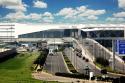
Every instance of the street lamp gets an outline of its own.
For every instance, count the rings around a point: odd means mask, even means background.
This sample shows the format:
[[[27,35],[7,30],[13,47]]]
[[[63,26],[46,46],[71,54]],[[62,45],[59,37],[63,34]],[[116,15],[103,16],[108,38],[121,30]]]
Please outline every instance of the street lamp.
[[[112,63],[113,61],[112,68],[114,71],[115,69],[115,48],[116,44],[115,46],[115,40],[112,40],[112,47],[113,55],[113,59]]]

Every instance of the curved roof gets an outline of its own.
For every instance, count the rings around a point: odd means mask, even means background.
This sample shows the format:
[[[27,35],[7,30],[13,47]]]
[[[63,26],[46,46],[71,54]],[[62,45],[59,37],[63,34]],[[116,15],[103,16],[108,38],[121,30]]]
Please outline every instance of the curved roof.
[[[82,28],[81,29],[81,30],[86,31],[94,31],[107,30],[125,30],[125,25],[115,24],[99,24],[93,25],[95,24],[91,25],[87,25]]]

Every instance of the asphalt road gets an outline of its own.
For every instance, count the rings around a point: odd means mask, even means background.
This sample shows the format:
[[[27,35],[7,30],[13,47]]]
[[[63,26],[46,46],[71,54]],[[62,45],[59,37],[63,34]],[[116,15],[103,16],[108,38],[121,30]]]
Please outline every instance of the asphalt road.
[[[99,69],[97,68],[95,68],[97,67],[88,62],[85,62],[85,60],[81,60],[83,59],[75,55],[75,53],[70,49],[72,48],[66,48],[65,51],[66,54],[72,63],[76,70],[80,73],[82,73],[86,74],[86,73],[85,69],[87,65],[90,69],[90,71],[94,72],[94,75],[100,75],[101,73]],[[119,77],[120,75],[110,73],[106,74],[111,77]]]
[[[90,63],[85,61],[86,60],[81,59],[83,58],[75,55],[77,54],[71,49],[73,48],[66,48],[65,51],[66,54],[72,63],[73,65],[79,73],[85,73],[86,71],[85,70],[87,65],[89,67],[90,71],[95,72],[97,74],[101,72],[95,67],[95,66]]]
[[[54,54],[56,55],[48,55],[46,61],[44,65],[44,69],[45,69],[49,72],[53,74],[57,73],[55,72],[68,73],[66,66],[64,63],[63,57],[61,52],[57,52],[57,53]]]

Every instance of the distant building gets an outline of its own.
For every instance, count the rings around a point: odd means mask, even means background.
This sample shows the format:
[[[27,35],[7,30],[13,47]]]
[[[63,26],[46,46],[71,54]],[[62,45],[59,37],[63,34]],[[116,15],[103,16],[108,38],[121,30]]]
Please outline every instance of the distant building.
[[[0,42],[14,42],[15,40],[15,35],[14,37],[15,29],[15,25],[13,24],[0,24]]]
[[[70,36],[74,37],[78,37],[78,29],[49,29],[51,30],[47,30],[36,32],[24,34],[19,35],[18,38],[57,38],[68,37],[72,37]],[[83,37],[87,37],[86,33],[85,32],[81,32],[81,34]]]

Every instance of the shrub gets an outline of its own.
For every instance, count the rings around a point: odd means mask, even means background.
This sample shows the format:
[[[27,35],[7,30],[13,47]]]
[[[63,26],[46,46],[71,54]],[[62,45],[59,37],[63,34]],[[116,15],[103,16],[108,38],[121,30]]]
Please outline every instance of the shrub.
[[[40,66],[43,66],[46,60],[47,56],[49,52],[49,50],[48,49],[44,49],[40,54],[40,55],[36,60],[35,62],[34,60],[34,64],[40,64]]]
[[[67,77],[74,78],[85,79],[89,79],[89,76],[87,75],[82,74],[78,73],[72,73],[74,74],[68,73],[62,73],[56,72],[58,73],[54,73],[56,74],[54,75]]]
[[[104,66],[109,66],[109,61],[108,60],[101,57],[97,57],[96,60],[96,62]]]
[[[2,62],[14,57],[17,55],[17,51],[14,49],[10,49],[12,50],[3,51],[5,52],[0,52],[0,62]]]

